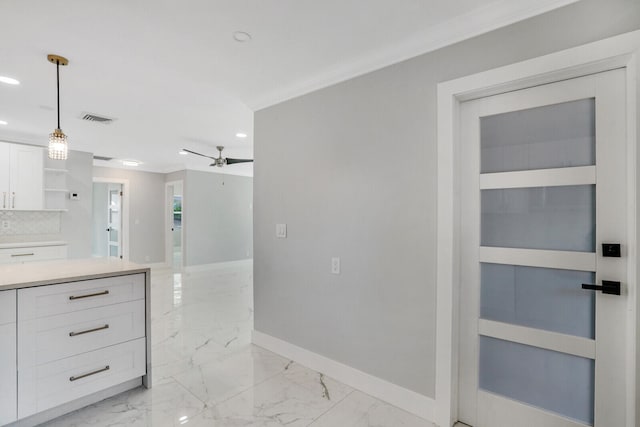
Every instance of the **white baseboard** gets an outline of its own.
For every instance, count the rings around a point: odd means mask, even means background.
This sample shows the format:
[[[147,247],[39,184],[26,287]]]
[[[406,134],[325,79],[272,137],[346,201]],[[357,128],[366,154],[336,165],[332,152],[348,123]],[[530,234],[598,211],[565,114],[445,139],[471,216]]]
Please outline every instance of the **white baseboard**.
[[[433,422],[435,415],[435,400],[346,365],[261,332],[252,330],[252,343],[314,370],[318,371],[343,383],[427,420]]]
[[[253,259],[245,259],[241,260],[207,264],[203,264],[187,266],[184,267],[183,270],[190,273],[211,270],[216,270],[228,268],[232,268],[251,267],[253,264]]]

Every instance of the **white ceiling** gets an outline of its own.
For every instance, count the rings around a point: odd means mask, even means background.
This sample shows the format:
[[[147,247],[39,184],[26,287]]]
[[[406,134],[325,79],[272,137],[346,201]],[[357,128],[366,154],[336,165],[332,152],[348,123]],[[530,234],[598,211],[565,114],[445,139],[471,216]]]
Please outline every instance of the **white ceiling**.
[[[49,52],[68,57],[70,65],[61,69],[61,123],[72,149],[92,152],[97,155],[142,161],[139,169],[164,172],[187,168],[208,170],[208,159],[176,154],[181,147],[216,155],[215,145],[225,145],[225,157],[253,157],[253,110],[314,90],[575,1],[565,0],[321,0],[0,0],[0,76],[10,76],[22,81],[18,87],[0,83],[0,119],[10,123],[0,127],[0,139],[46,145],[47,136],[55,126],[55,67],[45,60]],[[109,126],[79,120],[84,111],[117,119]],[[228,166],[215,171],[251,175],[251,164]],[[252,34],[252,41],[238,44],[231,35],[238,29]],[[250,135],[243,140],[234,137],[238,131]]]

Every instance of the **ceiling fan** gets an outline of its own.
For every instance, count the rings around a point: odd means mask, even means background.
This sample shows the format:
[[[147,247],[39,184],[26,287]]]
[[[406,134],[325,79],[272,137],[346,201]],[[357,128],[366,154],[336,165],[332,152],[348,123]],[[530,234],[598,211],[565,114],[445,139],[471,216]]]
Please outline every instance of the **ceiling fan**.
[[[223,167],[224,165],[228,165],[232,164],[241,163],[253,162],[253,159],[245,159],[223,158],[222,153],[224,146],[216,146],[217,150],[219,151],[219,157],[214,157],[206,155],[193,151],[187,149],[183,149],[183,151],[200,156],[212,159],[214,160],[214,163],[210,164],[210,166],[214,166]]]

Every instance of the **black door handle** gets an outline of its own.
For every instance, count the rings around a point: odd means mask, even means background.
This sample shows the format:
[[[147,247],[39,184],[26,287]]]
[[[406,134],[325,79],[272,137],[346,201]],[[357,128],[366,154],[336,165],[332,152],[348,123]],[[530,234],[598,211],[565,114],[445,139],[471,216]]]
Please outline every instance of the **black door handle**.
[[[111,231],[111,228],[107,228],[106,231],[109,232]]]
[[[582,289],[600,291],[604,294],[617,295],[621,295],[621,283],[618,281],[612,281],[602,280],[602,286],[590,284],[582,284]]]

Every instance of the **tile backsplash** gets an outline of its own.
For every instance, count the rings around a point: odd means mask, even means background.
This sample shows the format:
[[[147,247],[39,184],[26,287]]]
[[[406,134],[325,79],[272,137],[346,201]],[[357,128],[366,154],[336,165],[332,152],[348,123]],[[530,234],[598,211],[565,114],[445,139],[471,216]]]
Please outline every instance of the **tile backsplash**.
[[[0,211],[0,237],[16,237],[23,234],[26,238],[36,235],[48,235],[60,233],[61,229],[61,212],[35,211],[20,211],[16,210],[6,211]]]

